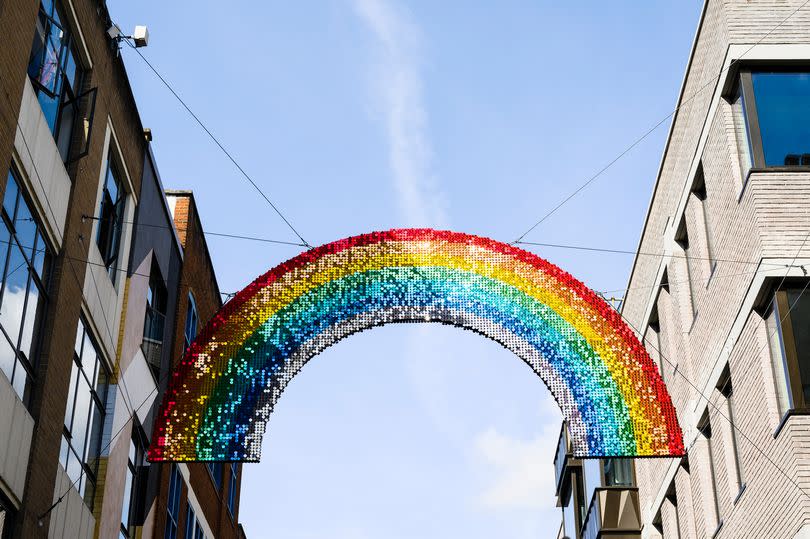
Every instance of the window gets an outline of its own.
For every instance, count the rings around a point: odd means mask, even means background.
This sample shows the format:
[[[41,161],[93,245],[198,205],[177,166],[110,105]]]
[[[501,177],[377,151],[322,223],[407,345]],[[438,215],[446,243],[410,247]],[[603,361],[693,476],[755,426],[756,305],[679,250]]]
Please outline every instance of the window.
[[[647,348],[649,354],[658,367],[662,380],[665,381],[664,376],[664,358],[662,348],[661,330],[658,307],[658,299],[652,310],[648,324],[648,328],[645,335],[645,341]]]
[[[810,409],[810,334],[807,330],[810,319],[810,295],[803,294],[806,283],[799,282],[793,283],[787,282],[783,288],[774,292],[765,317],[772,363],[779,412],[783,416],[789,409]]]
[[[15,511],[13,507],[6,497],[0,491],[0,539],[10,539],[13,527],[14,527]]]
[[[148,364],[156,381],[160,378],[162,352],[167,302],[167,292],[157,265],[153,264],[150,276],[145,312],[144,334],[141,347]]]
[[[164,539],[177,539],[178,526],[179,520],[180,499],[182,491],[182,478],[178,466],[171,463],[169,485],[169,491],[167,503],[167,517],[164,535]]]
[[[121,182],[119,174],[112,157],[112,144],[108,149],[107,165],[100,209],[99,208],[97,243],[104,263],[113,281],[118,262],[126,196]]]
[[[686,284],[688,289],[690,306],[693,319],[697,316],[695,290],[694,284],[692,281],[695,276],[695,271],[693,253],[690,246],[689,236],[685,216],[682,220],[675,238],[676,242],[681,248],[685,258],[686,276]]]
[[[221,489],[223,481],[223,463],[219,462],[209,462],[207,465],[213,481],[218,492]]]
[[[572,473],[572,479],[566,493],[563,496],[563,525],[566,537],[575,538],[580,537],[580,531],[585,519],[586,511],[584,489],[582,474],[580,470],[574,470]]]
[[[29,400],[40,327],[45,316],[47,283],[51,256],[41,229],[31,211],[13,171],[9,171],[1,213],[0,227],[0,301],[0,368],[7,377],[19,397],[25,402]]]
[[[725,377],[718,388],[726,401],[731,432],[731,447],[733,454],[735,467],[736,483],[740,493],[744,488],[744,480],[743,465],[739,449],[738,431],[735,425],[736,417],[735,402],[732,384],[730,374],[726,373]]]
[[[635,485],[632,460],[623,458],[609,458],[603,460],[604,486],[610,487],[615,486],[624,486],[631,487]]]
[[[74,357],[64,423],[64,428],[60,453],[60,461],[72,481],[78,481],[75,485],[87,504],[92,510],[95,491],[97,469],[102,440],[107,397],[109,374],[94,342],[87,330],[85,321],[80,319],[77,331],[77,338],[74,349]]]
[[[708,197],[706,188],[704,171],[702,163],[700,163],[692,189],[692,194],[695,198],[689,198],[700,207],[700,215],[703,221],[703,233],[705,245],[705,255],[708,265],[708,274],[711,275],[716,267],[716,261],[714,257],[714,251],[713,236],[711,228],[711,221],[709,218],[709,212],[707,207]]]
[[[750,149],[752,166],[760,168],[793,166],[810,167],[810,69],[780,69],[758,70],[745,69],[740,72],[739,86],[732,105],[743,109],[735,114],[735,123],[740,124],[740,119],[744,120],[744,133],[738,132],[738,139],[744,140]]]
[[[204,539],[205,535],[203,530],[193,508],[189,505],[187,509],[185,526],[184,539]]]
[[[229,479],[228,496],[228,508],[229,512],[232,517],[235,515],[238,480],[238,467],[237,463],[231,463],[230,467],[231,471]]]
[[[121,518],[121,528],[120,537],[124,539],[132,537],[135,537],[134,530],[135,520],[137,512],[136,510],[139,498],[138,493],[141,485],[139,483],[139,471],[144,464],[145,445],[139,426],[133,423],[133,431],[130,443],[127,467],[126,472],[124,494]]]
[[[198,325],[198,317],[196,305],[193,295],[189,293],[186,319],[185,326],[185,349],[187,350],[197,335]]]
[[[40,6],[28,66],[28,74],[36,93],[47,123],[53,134],[62,160],[67,162],[70,156],[70,148],[74,127],[77,123],[79,102],[84,95],[79,95],[84,77],[82,68],[78,61],[77,47],[70,30],[65,23],[65,19],[61,14],[59,2],[52,0],[43,0]]]
[[[712,430],[710,421],[707,412],[698,427],[701,434],[706,441],[707,458],[711,482],[712,510],[714,519],[714,523],[716,527],[713,531],[712,536],[716,533],[716,530],[720,528],[722,524],[722,520],[720,514],[720,507],[718,497],[715,463],[714,446],[712,442]]]

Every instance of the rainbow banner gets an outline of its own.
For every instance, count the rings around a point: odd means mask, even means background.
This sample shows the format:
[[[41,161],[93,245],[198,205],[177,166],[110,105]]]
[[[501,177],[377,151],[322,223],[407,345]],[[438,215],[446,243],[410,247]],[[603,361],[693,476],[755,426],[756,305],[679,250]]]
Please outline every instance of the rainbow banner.
[[[563,411],[576,457],[667,457],[684,455],[682,432],[670,396],[654,362],[620,314],[580,282],[552,264],[527,251],[486,238],[432,229],[399,229],[347,238],[312,249],[268,271],[227,302],[191,345],[173,375],[156,419],[149,461],[259,461],[265,427],[274,406],[290,379],[316,354],[351,334],[388,323],[438,322],[474,331],[495,341],[522,358],[545,383]]]

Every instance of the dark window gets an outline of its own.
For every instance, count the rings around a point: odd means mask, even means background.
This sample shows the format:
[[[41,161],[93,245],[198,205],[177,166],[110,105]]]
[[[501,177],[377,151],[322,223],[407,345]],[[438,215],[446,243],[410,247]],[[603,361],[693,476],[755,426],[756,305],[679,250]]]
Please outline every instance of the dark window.
[[[714,520],[717,530],[722,525],[722,521],[720,513],[720,506],[718,497],[715,458],[714,452],[715,448],[712,439],[712,427],[707,413],[701,422],[698,427],[701,434],[705,438],[707,452],[709,472],[711,481],[712,499],[714,516]]]
[[[156,380],[160,379],[160,374],[167,301],[167,292],[157,265],[153,264],[148,288],[145,315],[144,333],[142,343],[142,350]]]
[[[744,149],[746,145],[750,148],[752,166],[760,168],[794,166],[810,167],[810,70],[785,70],[771,69],[767,70],[744,70],[740,72],[739,88],[733,102],[742,111],[734,113],[738,129],[745,128],[745,133],[738,133],[738,139],[745,144],[737,144]]]
[[[236,502],[236,498],[238,482],[237,483],[238,475],[238,465],[235,463],[231,463],[231,471],[229,480],[228,497],[228,508],[231,516],[235,516]]]
[[[614,486],[625,486],[630,487],[634,486],[633,467],[631,459],[619,458],[609,458],[603,460],[604,485],[609,487]]]
[[[805,283],[796,283],[774,292],[770,306],[765,316],[779,408],[781,415],[792,409],[810,409],[810,330],[810,295],[803,294]]]
[[[664,358],[662,349],[661,328],[658,307],[658,300],[656,300],[656,304],[653,308],[649,320],[645,338],[645,343],[649,354],[658,367],[662,380],[664,380]]]
[[[103,261],[111,278],[115,281],[114,276],[117,269],[124,213],[126,195],[116,166],[113,161],[112,153],[113,153],[111,144],[108,150],[107,166],[101,203],[99,211],[97,242]]]
[[[12,505],[6,497],[0,491],[0,539],[10,539],[14,523],[16,511],[14,509]]]
[[[130,443],[125,481],[124,496],[122,507],[121,520],[121,531],[120,536],[124,538],[135,537],[134,527],[136,524],[137,506],[139,499],[139,493],[141,485],[141,480],[139,473],[144,464],[145,445],[143,436],[138,425],[133,422],[133,431]]]
[[[699,213],[703,221],[703,237],[705,244],[705,257],[708,264],[709,275],[712,274],[716,266],[713,238],[712,225],[708,208],[708,195],[706,187],[704,170],[702,163],[700,163],[692,189],[692,194],[695,197],[689,199],[700,207]]]
[[[185,331],[184,335],[185,341],[185,349],[189,348],[194,339],[197,335],[198,325],[198,317],[196,305],[193,295],[189,292],[188,300],[187,313],[185,325]]]
[[[718,389],[725,398],[728,410],[727,410],[731,431],[731,444],[734,458],[736,479],[738,488],[742,491],[744,484],[744,470],[739,448],[738,431],[736,425],[737,414],[735,409],[736,401],[733,390],[730,374],[726,374]]]
[[[69,391],[65,414],[64,429],[60,454],[60,461],[74,485],[92,511],[106,409],[109,374],[102,358],[94,341],[87,330],[85,320],[79,319]]]
[[[189,505],[187,509],[184,535],[184,539],[200,539],[204,538],[204,533],[201,525],[200,524],[192,507]]]
[[[182,485],[183,481],[177,464],[171,464],[169,487],[169,491],[167,503],[167,516],[164,537],[164,539],[177,539],[178,526],[179,520],[180,500],[182,492]]]
[[[0,368],[8,378],[20,398],[28,404],[40,328],[45,315],[46,303],[47,276],[50,265],[50,253],[39,225],[22,193],[14,173],[10,170],[1,212],[0,236],[0,330]]]
[[[61,14],[61,6],[52,0],[43,0],[40,6],[28,67],[28,74],[32,82],[47,123],[53,133],[58,149],[63,161],[68,161],[74,126],[78,117],[77,109],[83,76],[83,72],[78,60],[77,48],[71,31],[65,23],[65,19]]]
[[[217,492],[221,489],[223,481],[223,474],[224,468],[222,462],[209,462],[207,465],[212,478],[216,487]]]
[[[686,275],[686,285],[688,289],[690,306],[693,319],[697,314],[695,289],[693,281],[696,276],[696,270],[693,250],[690,245],[690,241],[685,215],[678,229],[675,239],[677,243],[681,248],[685,259]]]

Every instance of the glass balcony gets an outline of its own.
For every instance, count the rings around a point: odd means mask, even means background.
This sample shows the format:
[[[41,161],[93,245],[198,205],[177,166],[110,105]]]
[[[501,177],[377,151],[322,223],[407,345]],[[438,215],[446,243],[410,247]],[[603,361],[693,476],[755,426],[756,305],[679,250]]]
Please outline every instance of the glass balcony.
[[[143,352],[146,360],[156,379],[159,379],[161,366],[162,348],[164,334],[165,320],[165,315],[155,309],[147,308],[146,313],[144,329],[144,334],[141,346]]]
[[[582,539],[599,539],[605,537],[617,539],[641,539],[641,515],[637,487],[601,487],[595,489],[583,527],[581,535]]]
[[[567,424],[563,422],[557,445],[557,449],[554,461],[555,475],[556,495],[559,496],[570,476],[569,469],[572,466],[580,466],[581,462],[577,459],[573,458],[572,448],[567,428]]]

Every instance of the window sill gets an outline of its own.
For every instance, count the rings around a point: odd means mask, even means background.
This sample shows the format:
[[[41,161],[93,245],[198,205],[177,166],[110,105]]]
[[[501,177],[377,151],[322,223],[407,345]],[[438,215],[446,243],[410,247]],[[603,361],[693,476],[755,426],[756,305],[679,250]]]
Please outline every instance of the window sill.
[[[733,505],[736,506],[736,505],[742,496],[745,491],[746,491],[747,485],[746,483],[743,483],[740,487],[738,492],[733,501]]]
[[[786,412],[783,416],[773,434],[773,438],[777,439],[779,435],[788,422],[791,417],[795,415],[802,416],[810,416],[810,409],[803,408],[801,409],[791,409]]]

